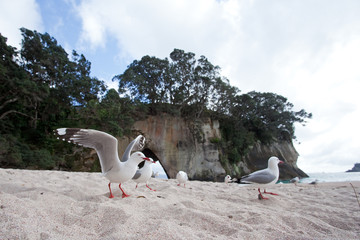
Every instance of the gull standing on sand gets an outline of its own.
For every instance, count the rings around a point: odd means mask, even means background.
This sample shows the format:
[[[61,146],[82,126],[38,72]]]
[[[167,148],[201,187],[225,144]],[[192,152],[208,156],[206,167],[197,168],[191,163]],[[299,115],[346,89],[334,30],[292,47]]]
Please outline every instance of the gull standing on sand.
[[[187,174],[183,171],[179,171],[176,176],[176,178],[178,181],[179,182],[178,186],[180,186],[183,182],[185,188],[185,184],[188,179],[188,178]]]
[[[296,185],[299,181],[300,180],[299,177],[295,177],[291,179],[290,182],[290,183],[294,183]]]
[[[137,170],[135,174],[132,179],[137,183],[136,186],[137,189],[139,183],[146,183],[146,187],[153,191],[157,191],[148,186],[148,181],[151,177],[153,173],[152,168],[152,164],[156,162],[151,158],[150,159],[149,157],[150,161],[145,161],[145,163],[143,167]]]
[[[121,184],[131,179],[136,172],[138,164],[145,160],[150,161],[142,152],[134,152],[130,157],[130,153],[135,144],[138,148],[142,148],[144,144],[144,137],[138,137],[131,143],[130,151],[122,157],[122,161],[120,161],[118,154],[118,140],[111,135],[104,132],[90,129],[70,128],[60,128],[56,129],[55,133],[60,139],[80,145],[85,147],[94,148],[98,154],[102,171],[102,175],[106,177],[109,181],[108,185],[110,192],[109,198],[114,198],[110,187],[111,183],[119,183],[119,187],[122,192],[122,197],[129,197],[122,188]]]
[[[228,175],[224,178],[224,182],[227,183],[232,182],[231,177],[232,176]]]
[[[279,171],[278,164],[284,162],[275,157],[270,157],[268,161],[268,167],[265,169],[256,171],[246,176],[243,176],[240,180],[240,182],[246,183],[267,184],[274,184],[278,181],[279,175]],[[262,193],[261,195],[260,186],[258,189],[259,195],[259,199],[269,199],[264,197],[263,197]],[[265,187],[264,189],[264,193],[268,194],[277,195],[277,194],[269,192],[266,192]]]

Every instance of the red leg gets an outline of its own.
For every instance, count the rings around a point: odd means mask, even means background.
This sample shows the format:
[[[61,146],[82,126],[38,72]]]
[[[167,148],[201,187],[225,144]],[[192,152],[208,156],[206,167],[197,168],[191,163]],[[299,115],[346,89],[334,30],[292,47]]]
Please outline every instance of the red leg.
[[[110,185],[112,183],[109,182],[108,186],[110,191],[110,195],[109,198],[114,198],[113,194],[112,193]]]
[[[266,189],[264,189],[264,192],[265,194],[278,195],[278,194],[270,192],[266,192]]]
[[[136,185],[136,189],[137,189],[138,185],[137,183]]]
[[[259,195],[259,199],[262,200],[263,199],[267,200],[269,198],[263,197],[263,195],[261,193],[260,188],[258,188]]]
[[[153,191],[157,191],[155,189],[151,189],[148,185],[147,183],[146,186],[146,187]]]
[[[179,184],[176,186],[180,186],[180,182]]]
[[[120,182],[119,187],[123,194],[122,193],[122,198],[128,197],[131,195],[127,195],[121,187],[121,183]]]

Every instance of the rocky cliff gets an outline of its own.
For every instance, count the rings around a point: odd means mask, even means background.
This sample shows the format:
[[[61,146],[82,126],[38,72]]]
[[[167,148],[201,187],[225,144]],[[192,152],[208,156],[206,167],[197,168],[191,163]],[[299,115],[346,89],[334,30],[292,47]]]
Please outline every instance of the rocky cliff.
[[[347,172],[360,172],[360,163],[355,163],[353,168],[350,170],[345,171]]]
[[[250,151],[245,157],[245,161],[235,165],[231,165],[225,160],[220,161],[221,155],[221,150],[216,143],[222,137],[219,128],[219,122],[208,119],[200,121],[189,121],[164,114],[160,116],[150,116],[146,120],[135,122],[134,127],[135,133],[133,137],[137,134],[143,134],[146,138],[145,154],[160,161],[169,178],[175,178],[177,172],[180,170],[187,172],[190,179],[219,181],[223,181],[225,175],[230,174],[237,177],[267,167],[267,161],[270,156],[277,156],[286,162],[280,168],[280,179],[289,179],[296,176],[303,177],[308,176],[296,166],[298,154],[291,142],[276,142],[270,145],[255,144]],[[119,142],[119,149],[125,149],[127,145],[132,139],[124,137]]]
[[[219,152],[217,146],[211,142],[211,139],[220,138],[219,122],[210,120],[199,122],[188,122],[181,118],[176,118],[165,114],[160,116],[149,116],[146,120],[135,122],[134,127],[135,131],[144,135],[146,139],[146,145],[144,151],[146,155],[151,157],[160,161],[169,178],[175,178],[177,171],[182,170],[188,173],[189,178],[203,180],[220,180],[220,177],[225,177],[225,171],[219,160]],[[121,149],[131,140],[124,138],[120,141]]]
[[[286,163],[279,165],[280,173],[280,179],[290,179],[296,177],[307,177],[309,176],[297,167],[297,159],[299,155],[291,142],[285,141],[281,141],[279,142],[275,142],[269,145],[265,145],[258,143],[254,145],[249,153],[245,156],[246,170],[251,170],[246,172],[250,173],[250,172],[267,167],[267,159],[271,156],[276,156]]]

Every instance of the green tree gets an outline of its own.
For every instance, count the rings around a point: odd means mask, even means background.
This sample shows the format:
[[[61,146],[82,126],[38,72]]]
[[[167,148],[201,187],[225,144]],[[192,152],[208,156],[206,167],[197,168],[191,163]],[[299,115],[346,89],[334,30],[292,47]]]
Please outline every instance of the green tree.
[[[128,96],[133,99],[150,105],[152,114],[156,114],[157,111],[162,111],[164,105],[170,106],[183,116],[199,118],[207,110],[221,110],[225,112],[226,105],[229,101],[224,97],[227,95],[235,95],[238,90],[230,86],[228,80],[221,77],[220,72],[220,68],[210,63],[206,57],[202,56],[197,60],[194,53],[187,53],[183,50],[175,49],[170,55],[171,62],[166,57],[164,60],[153,57],[145,56],[139,61],[135,60],[124,73],[116,76],[112,79],[119,81],[119,92]]]
[[[80,125],[85,126],[89,128],[101,129],[106,132],[108,132],[116,136],[123,136],[124,133],[128,134],[132,126],[135,121],[135,119],[139,119],[139,115],[136,111],[135,105],[128,97],[122,98],[120,97],[118,92],[114,89],[107,90],[107,92],[101,100],[102,101],[92,100],[90,101],[85,108],[81,108],[79,112],[80,116],[88,116],[81,121],[80,120]]]
[[[7,39],[0,34],[0,52],[1,56],[0,63],[0,78],[1,82],[0,87],[0,121],[4,130],[14,126],[14,121],[19,121],[24,118],[31,123],[35,122],[37,118],[36,114],[33,113],[38,101],[47,94],[47,90],[36,84],[30,80],[30,75],[17,63],[18,55],[16,49],[6,44]]]
[[[261,93],[253,91],[249,93],[238,96],[235,100],[231,112],[232,116],[239,118],[247,129],[255,133],[256,138],[265,143],[272,142],[274,138],[291,141],[291,139],[295,138],[294,131],[294,122],[302,123],[306,123],[306,119],[311,118],[312,114],[307,112],[303,109],[297,112],[292,111],[293,104],[288,102],[285,97],[272,93]]]
[[[0,140],[2,145],[0,161],[4,166],[37,166],[43,168],[50,168],[56,165],[55,161],[62,161],[55,154],[55,148],[58,144],[51,136],[52,130],[59,126],[77,125],[83,127],[84,120],[89,116],[79,114],[92,102],[99,102],[99,97],[106,89],[105,84],[97,79],[90,76],[91,64],[85,57],[74,52],[71,61],[64,49],[47,33],[43,34],[23,28],[21,32],[23,37],[20,55],[13,47],[6,45],[6,38],[0,35],[1,52],[0,67]]]
[[[90,76],[91,63],[82,55],[80,55],[73,51],[73,61],[70,60],[65,50],[47,33],[43,34],[23,28],[21,28],[23,38],[22,43],[21,56],[23,68],[30,74],[31,80],[43,89],[49,94],[42,94],[34,104],[34,119],[41,120],[42,128],[51,130],[56,123],[61,118],[67,118],[72,111],[72,106],[84,107],[89,101],[98,99],[98,94],[102,94],[106,88],[104,82]],[[37,128],[37,124],[33,124],[33,128]]]

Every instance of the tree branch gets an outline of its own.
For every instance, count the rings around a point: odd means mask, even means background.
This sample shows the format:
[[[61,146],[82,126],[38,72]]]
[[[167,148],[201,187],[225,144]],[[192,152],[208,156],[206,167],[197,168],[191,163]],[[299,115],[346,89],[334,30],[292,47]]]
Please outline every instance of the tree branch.
[[[1,113],[0,120],[1,120],[5,118],[6,116],[12,113],[14,113],[22,115],[30,118],[32,119],[34,118],[24,113],[16,111],[17,110],[10,110],[6,112],[2,114]]]
[[[19,99],[16,97],[11,99],[10,99],[6,101],[0,106],[0,110],[4,108],[7,104],[17,101]]]

